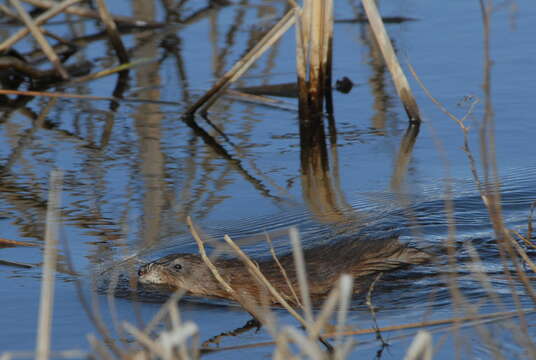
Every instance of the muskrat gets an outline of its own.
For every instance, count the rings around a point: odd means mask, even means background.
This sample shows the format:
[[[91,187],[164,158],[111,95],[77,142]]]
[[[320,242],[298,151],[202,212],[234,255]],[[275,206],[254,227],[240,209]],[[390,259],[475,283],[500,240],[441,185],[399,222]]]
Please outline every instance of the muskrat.
[[[397,237],[379,240],[362,240],[340,241],[335,244],[322,245],[304,251],[309,288],[312,297],[317,298],[326,295],[342,274],[350,274],[354,279],[354,293],[361,293],[367,290],[371,280],[376,274],[415,264],[421,264],[429,261],[431,257],[429,253],[400,243]],[[155,284],[184,289],[190,294],[196,296],[232,298],[215,278],[200,256],[192,254],[176,253],[161,258],[140,267],[138,273],[141,284]],[[240,295],[252,297],[258,301],[264,295],[273,303],[278,302],[264,290],[250,273],[240,259],[218,259],[213,262],[223,279]],[[287,254],[278,258],[287,275],[287,282],[278,264],[272,259],[262,260],[257,263],[261,272],[286,299],[292,300],[288,281],[297,293],[298,286],[297,277],[292,254]]]

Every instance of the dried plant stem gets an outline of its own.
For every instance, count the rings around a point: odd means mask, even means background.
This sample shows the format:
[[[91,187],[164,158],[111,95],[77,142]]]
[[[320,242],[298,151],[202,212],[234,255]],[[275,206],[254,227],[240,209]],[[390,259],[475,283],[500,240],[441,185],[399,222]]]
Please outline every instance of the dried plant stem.
[[[63,178],[63,173],[54,169],[51,173],[49,182],[50,186],[46,217],[46,226],[43,271],[42,277],[37,338],[36,355],[36,360],[45,360],[49,358],[54,295],[55,272],[57,259],[57,249],[59,229],[60,213],[61,190]]]
[[[306,270],[306,266],[301,245],[301,241],[296,227],[292,227],[289,231],[289,236],[293,251],[292,250],[296,270],[300,293],[306,320],[306,328],[311,334],[311,327],[313,323],[312,305],[311,302]]]
[[[117,27],[112,16],[107,8],[104,0],[96,0],[96,2],[101,19],[105,26],[112,45],[119,59],[121,64],[128,63],[129,61],[129,57],[125,47],[117,30]]]
[[[272,242],[268,234],[266,234],[266,239],[269,244],[272,257],[278,266],[284,278],[296,304],[302,308],[303,308],[303,306],[299,299],[291,282],[288,276],[286,271],[280,262],[278,258],[272,245]]]
[[[247,71],[251,65],[287,31],[293,24],[295,20],[292,9],[244,56],[208,91],[191,106],[187,110],[185,113],[186,116],[192,116],[199,108],[203,106],[203,112],[206,112],[211,105],[216,101],[222,93],[231,83],[235,81]]]
[[[70,6],[77,3],[82,0],[67,0],[56,4],[33,20],[36,26],[42,25],[48,20],[53,17],[62,12]],[[24,27],[3,42],[0,46],[0,51],[6,50],[13,46],[14,44],[26,36],[30,31],[29,27]]]
[[[325,25],[328,1],[322,0],[307,0],[304,6],[311,6],[310,32],[309,66],[309,76],[308,89],[310,105],[321,111],[323,103],[324,78],[325,62],[326,58],[325,53],[327,52],[326,47],[325,38],[326,23]]]
[[[217,280],[224,288],[233,298],[238,298],[237,294],[231,286],[222,278],[217,269],[207,255],[205,249],[204,244],[190,217],[188,216],[186,220],[190,230],[197,244],[202,258],[205,263],[209,268],[213,275]]]
[[[146,347],[153,353],[163,358],[166,358],[166,354],[165,350],[161,345],[156,342],[143,332],[138,329],[133,325],[125,321],[123,324],[124,329],[137,339],[138,341]]]
[[[419,109],[411,90],[409,84],[399,63],[395,52],[393,48],[374,0],[362,0],[363,4],[373,32],[381,51],[387,66],[391,74],[398,94],[403,104],[410,121],[411,122],[420,122],[421,120]]]
[[[433,349],[432,342],[432,337],[429,332],[423,331],[419,331],[415,337],[403,360],[432,360]]]
[[[514,230],[510,230],[515,234],[521,239],[525,242],[526,245],[532,248],[536,249],[536,245],[528,239],[530,239],[530,237],[521,235],[518,231]]]
[[[33,36],[39,44],[45,54],[51,62],[63,79],[67,80],[69,78],[69,74],[67,72],[63,67],[59,58],[50,45],[38,27],[33,20],[20,3],[19,0],[9,0],[13,6],[18,12],[22,20],[29,29]]]
[[[447,319],[413,323],[389,326],[387,326],[377,329],[365,329],[346,331],[323,333],[322,336],[326,338],[372,334],[379,330],[383,332],[397,331],[401,330],[416,329],[427,327],[453,324],[458,323],[465,323],[473,321],[497,321],[519,316],[519,310],[515,310],[513,311],[499,312],[491,314],[486,314],[474,316],[458,317]],[[243,345],[224,347],[220,348],[219,351],[229,350],[233,350],[275,345],[276,341],[265,341],[267,342],[254,343]],[[525,315],[536,312],[536,309],[521,309]]]
[[[379,329],[377,321],[376,314],[373,303],[372,302],[372,293],[376,284],[380,279],[383,274],[379,273],[370,285],[366,298],[366,304],[371,314],[374,325],[374,327],[376,330],[376,338],[381,342],[382,346],[386,346],[387,344],[383,338],[381,331]]]
[[[300,122],[308,122],[311,115],[321,113],[323,109],[323,101],[326,97],[326,106],[329,113],[333,113],[333,108],[331,92],[331,71],[333,24],[333,0],[305,0],[302,10],[294,1],[290,2],[294,7],[296,22],[296,61],[300,114]]]
[[[258,267],[236,244],[229,236],[225,235],[224,239],[227,243],[235,252],[261,284],[265,286],[273,297],[294,317],[304,326],[306,326],[306,322],[301,315],[299,315],[285,299],[271,284],[264,276]]]
[[[294,317],[305,327],[312,338],[313,319],[309,295],[306,282],[303,278],[306,271],[302,253],[301,252],[301,246],[293,244],[293,252],[295,261],[295,265],[298,275],[298,279],[302,296],[302,302],[304,305],[304,311],[306,315],[305,319],[296,312],[285,299],[272,285],[261,272],[259,268],[236,244],[228,235],[224,235],[224,239],[227,243],[237,254],[248,268],[250,272],[254,275],[259,283],[265,286],[273,297]],[[320,342],[325,345],[329,352],[333,350],[332,346],[322,337],[317,337]],[[300,254],[296,255],[296,245],[299,249]],[[291,229],[291,243],[293,241],[292,228]],[[301,261],[296,262],[296,258],[301,258]],[[303,275],[299,275],[301,271]],[[299,243],[299,238],[297,240]]]
[[[512,236],[507,236],[508,239],[520,257],[524,260],[527,265],[531,268],[532,272],[536,273],[536,265],[529,257],[526,252],[515,240]]]

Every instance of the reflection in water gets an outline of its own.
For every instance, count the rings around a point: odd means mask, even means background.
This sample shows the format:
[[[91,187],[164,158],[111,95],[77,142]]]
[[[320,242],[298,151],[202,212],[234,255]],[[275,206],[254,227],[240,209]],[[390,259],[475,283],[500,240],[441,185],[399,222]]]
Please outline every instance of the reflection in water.
[[[346,220],[348,215],[352,213],[351,208],[348,204],[340,187],[338,175],[338,160],[336,143],[331,144],[333,166],[330,167],[322,114],[318,114],[315,116],[311,116],[308,121],[300,121],[300,150],[302,187],[303,197],[312,214],[314,214],[318,221],[330,223],[340,223]],[[330,118],[329,124],[332,141],[336,140],[335,134],[336,132],[334,119]]]
[[[385,77],[387,70],[386,66],[376,40],[368,24],[367,24],[362,27],[361,37],[362,43],[366,45],[369,49],[369,63],[372,69],[371,76],[369,80],[374,101],[373,106],[375,112],[372,118],[372,127],[378,131],[378,135],[385,135],[387,112],[391,104],[391,98],[389,94],[386,90]]]
[[[135,116],[140,145],[139,169],[145,185],[145,191],[143,195],[143,222],[141,238],[143,246],[149,246],[159,239],[161,221],[160,217],[163,211],[164,201],[164,171],[163,154],[161,148],[161,125],[162,115],[158,104],[141,104]],[[159,74],[160,68],[158,63],[151,63],[136,71],[137,86],[143,89],[140,95],[148,99],[157,100],[161,98],[159,87],[161,83]],[[133,2],[133,13],[138,18],[146,20],[154,20],[156,11],[154,3],[141,0]],[[152,57],[158,50],[158,44],[154,42],[147,42],[144,36],[136,36],[138,43],[138,53],[145,57]]]
[[[448,226],[441,179],[425,177],[441,168],[426,161],[432,149],[417,126],[409,127],[401,140],[393,169],[375,173],[372,186],[363,178],[344,182],[344,193],[338,176],[356,176],[357,170],[338,164],[355,164],[367,168],[374,166],[364,154],[376,150],[378,166],[388,170],[392,158],[386,142],[398,141],[398,134],[386,130],[399,126],[391,120],[398,115],[390,114],[392,93],[381,56],[365,25],[361,39],[369,58],[365,72],[372,94],[372,108],[363,111],[372,113],[369,136],[345,138],[345,125],[331,116],[314,118],[301,126],[299,147],[295,114],[224,100],[208,118],[177,119],[183,108],[146,104],[139,106],[120,101],[101,103],[85,100],[50,100],[42,98],[16,97],[0,115],[1,154],[0,201],[1,236],[40,244],[44,231],[47,174],[53,166],[66,167],[64,208],[65,234],[70,243],[77,270],[87,279],[87,270],[103,267],[123,252],[137,253],[139,245],[151,259],[176,250],[193,251],[189,235],[180,225],[187,215],[193,216],[216,237],[228,232],[239,237],[254,256],[266,255],[263,236],[249,236],[269,231],[279,254],[288,251],[285,227],[297,225],[304,236],[304,244],[307,248],[349,235],[377,238],[387,233],[400,233],[402,242],[413,240],[412,231],[417,227],[427,241],[437,243],[446,236]],[[130,70],[130,83],[113,77],[65,88],[68,93],[121,96],[127,86],[137,87],[128,95],[145,99],[180,98],[185,107],[192,102],[194,91],[204,87],[241,53],[244,46],[258,38],[261,7],[235,6],[221,12],[205,9],[186,19],[193,26],[153,31],[124,36],[136,58],[162,54],[159,63]],[[458,167],[453,185],[453,217],[456,224],[460,288],[470,301],[479,302],[487,296],[474,278],[470,255],[463,245],[470,240],[482,258],[481,271],[490,276],[494,291],[501,295],[506,308],[513,307],[509,280],[502,273],[500,255],[491,234],[489,218],[474,187]],[[386,321],[397,322],[388,312],[393,306],[416,321],[421,314],[413,308],[424,303],[432,290],[437,293],[434,305],[451,306],[449,290],[437,267],[418,267],[404,279],[381,278],[374,304],[382,304]],[[501,178],[501,202],[506,224],[524,232],[528,206],[535,198],[536,175],[526,146],[527,166],[515,169]],[[288,39],[284,39],[261,60],[241,86],[292,81],[294,63],[289,65]],[[39,278],[40,267],[19,271],[3,268],[0,280],[6,294],[23,298]],[[104,33],[80,35],[73,41],[82,47],[79,62],[86,56],[99,65],[112,66],[114,58],[97,58],[105,45]],[[406,209],[393,193],[403,193],[412,157],[424,164],[418,197],[411,195]],[[38,264],[42,260],[38,246],[32,251],[20,249],[2,251],[2,259]],[[334,67],[345,74],[357,71],[355,52],[335,48],[344,59]],[[219,315],[228,311],[210,303],[201,310],[190,303],[188,316],[209,311]],[[158,3],[137,1],[136,12],[152,18]],[[446,66],[438,54],[418,53],[419,62],[428,61],[432,73],[437,63]],[[523,140],[514,145],[499,132],[503,152],[527,144],[525,133],[518,134]],[[453,96],[460,90],[447,81],[436,84],[443,97]],[[290,207],[287,198],[300,192],[308,209]],[[77,308],[70,295],[57,300],[62,309]],[[406,30],[414,37],[413,27],[425,28],[432,17],[411,24]],[[301,175],[301,182],[284,193],[279,187]],[[530,304],[523,287],[515,286],[521,304]],[[262,1],[282,13],[287,3]],[[202,39],[212,36],[213,51],[195,38],[198,34]],[[192,42],[205,53],[190,59]],[[60,256],[59,270],[68,275],[65,258]],[[340,97],[335,93],[335,101],[361,101],[350,96]],[[502,115],[507,98],[493,110]],[[486,116],[491,115],[491,95],[489,87],[485,93],[490,99]],[[458,69],[471,83],[471,71]],[[34,308],[35,294],[29,293],[27,300]],[[493,170],[490,166],[489,185],[493,192]],[[71,285],[61,282],[61,291],[69,291]],[[515,107],[507,107],[516,116],[523,116]],[[209,323],[204,317],[197,320],[202,327]],[[186,7],[206,5],[188,1]],[[70,330],[59,329],[58,339]],[[414,149],[418,133],[422,144]],[[80,22],[92,30],[93,22]],[[356,225],[338,229],[339,223]],[[173,19],[182,18],[178,8]],[[82,325],[86,315],[76,318]],[[61,275],[68,282],[74,277]],[[533,129],[528,121],[522,125]],[[349,114],[338,114],[339,120]],[[20,281],[18,290],[12,285]],[[250,217],[249,208],[256,210]]]
[[[412,151],[418,135],[420,127],[420,123],[410,123],[402,139],[394,167],[394,169],[390,184],[391,190],[395,193],[401,193],[408,168],[408,165],[411,159]]]

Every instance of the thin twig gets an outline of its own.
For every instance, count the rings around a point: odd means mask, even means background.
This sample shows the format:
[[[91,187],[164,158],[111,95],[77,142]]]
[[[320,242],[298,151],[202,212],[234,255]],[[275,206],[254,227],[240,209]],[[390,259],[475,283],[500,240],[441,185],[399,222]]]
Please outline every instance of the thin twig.
[[[378,273],[373,281],[370,285],[366,298],[366,304],[370,311],[374,325],[373,327],[376,329],[376,337],[381,343],[383,348],[384,347],[388,345],[388,344],[383,338],[378,326],[375,309],[374,310],[374,305],[372,303],[372,293],[376,284],[379,280],[383,274],[384,273]]]

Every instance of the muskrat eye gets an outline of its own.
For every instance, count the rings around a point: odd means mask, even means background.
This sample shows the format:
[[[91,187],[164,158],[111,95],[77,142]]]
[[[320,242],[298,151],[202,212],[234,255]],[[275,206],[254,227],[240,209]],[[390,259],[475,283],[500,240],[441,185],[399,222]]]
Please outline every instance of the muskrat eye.
[[[181,270],[182,269],[182,265],[180,264],[175,264],[174,267],[176,270]]]

